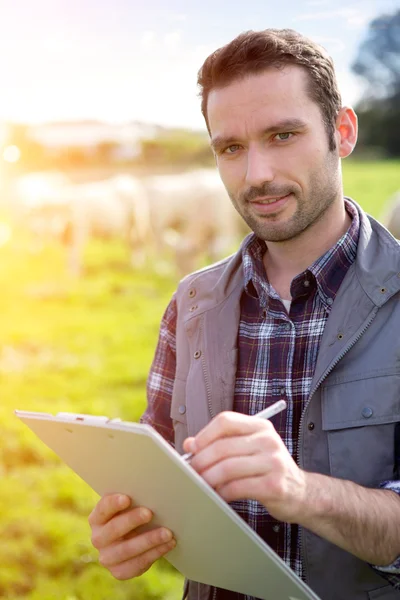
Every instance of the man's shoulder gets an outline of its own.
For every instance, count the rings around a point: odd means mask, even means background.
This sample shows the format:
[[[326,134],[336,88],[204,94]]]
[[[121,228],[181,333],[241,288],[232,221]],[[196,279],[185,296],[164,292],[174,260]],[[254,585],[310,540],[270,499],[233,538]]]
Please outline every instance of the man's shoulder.
[[[178,305],[184,306],[188,303],[194,305],[198,308],[206,309],[222,301],[243,284],[242,248],[247,239],[246,237],[239,249],[233,254],[217,262],[191,273],[183,278],[180,282],[175,293]]]
[[[196,282],[207,282],[217,281],[225,270],[232,264],[233,260],[237,257],[238,253],[237,252],[225,258],[212,264],[197,270],[183,277],[179,283],[178,288],[188,288]]]

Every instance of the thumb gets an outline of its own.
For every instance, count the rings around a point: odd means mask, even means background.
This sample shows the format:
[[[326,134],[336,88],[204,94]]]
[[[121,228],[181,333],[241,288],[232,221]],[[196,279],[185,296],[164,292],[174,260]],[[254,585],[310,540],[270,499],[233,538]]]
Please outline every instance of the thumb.
[[[183,448],[186,453],[193,452],[195,451],[195,446],[194,437],[189,437],[185,439],[183,443]]]

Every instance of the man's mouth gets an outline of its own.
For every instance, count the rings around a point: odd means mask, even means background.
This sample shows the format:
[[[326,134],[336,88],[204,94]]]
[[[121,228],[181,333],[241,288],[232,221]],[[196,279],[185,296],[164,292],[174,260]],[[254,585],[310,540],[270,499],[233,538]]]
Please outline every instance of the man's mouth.
[[[289,195],[289,194],[277,197],[259,197],[251,201],[252,203],[261,204],[271,204],[277,202],[282,199]]]
[[[259,214],[259,215],[264,216],[275,214],[277,211],[281,211],[286,205],[290,201],[291,193],[286,194],[288,195],[278,196],[260,196],[250,201],[250,205],[252,206],[252,210]]]

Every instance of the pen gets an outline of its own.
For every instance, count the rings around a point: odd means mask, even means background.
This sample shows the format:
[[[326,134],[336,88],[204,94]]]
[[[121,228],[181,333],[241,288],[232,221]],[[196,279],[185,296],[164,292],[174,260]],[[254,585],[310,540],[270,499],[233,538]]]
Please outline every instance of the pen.
[[[259,418],[268,419],[274,416],[280,412],[286,409],[287,405],[286,400],[279,400],[267,408],[257,413],[252,416]],[[188,462],[191,460],[194,454],[190,452],[182,455],[182,459]]]

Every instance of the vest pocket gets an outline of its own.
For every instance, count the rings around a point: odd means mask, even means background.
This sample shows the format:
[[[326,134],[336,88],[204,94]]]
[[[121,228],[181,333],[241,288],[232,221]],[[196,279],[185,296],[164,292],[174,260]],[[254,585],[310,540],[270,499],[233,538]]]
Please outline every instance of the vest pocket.
[[[330,470],[332,476],[351,480],[361,485],[369,487],[377,487],[382,481],[394,479],[395,453],[395,426],[400,420],[400,373],[384,375],[380,373],[379,377],[365,377],[350,381],[329,382],[322,388],[322,428],[327,434]]]
[[[183,452],[183,442],[188,435],[187,430],[186,401],[186,382],[175,378],[171,403],[170,414],[173,423],[175,438],[175,448],[181,455]]]
[[[170,412],[170,416],[173,421],[177,421],[181,423],[186,423],[186,386],[187,382],[179,379],[175,379],[174,382],[172,397]]]

